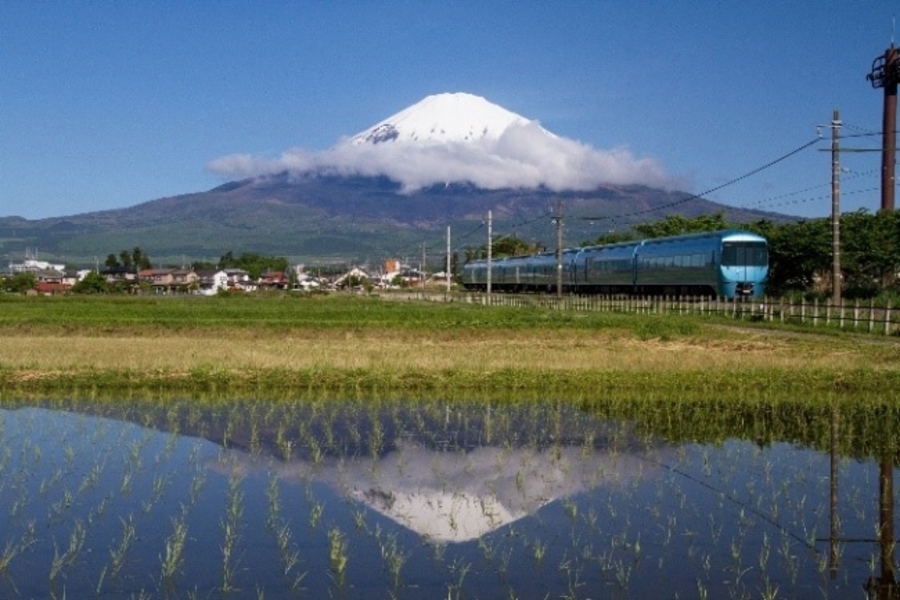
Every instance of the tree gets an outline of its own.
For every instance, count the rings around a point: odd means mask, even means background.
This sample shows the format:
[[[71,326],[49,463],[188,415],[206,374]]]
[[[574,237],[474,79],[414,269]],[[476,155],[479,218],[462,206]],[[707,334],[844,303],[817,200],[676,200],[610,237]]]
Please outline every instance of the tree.
[[[496,238],[492,238],[492,258],[498,258],[528,254],[532,254],[542,251],[538,244],[533,244],[514,236],[501,236]],[[486,244],[474,249],[470,248],[465,252],[466,262],[474,260],[487,258],[487,246]]]
[[[733,225],[727,222],[724,217],[724,213],[720,212],[709,215],[702,215],[693,218],[689,218],[678,215],[668,215],[663,220],[651,223],[645,223],[631,226],[643,238],[654,238],[720,230],[733,228]]]
[[[247,271],[250,277],[255,280],[259,278],[264,272],[271,271],[276,271],[284,273],[290,271],[290,263],[286,258],[280,257],[268,257],[253,253],[242,253],[239,257],[235,258],[232,251],[229,251],[220,258],[218,267],[223,269],[228,268],[238,268]]]
[[[115,269],[121,266],[118,259],[114,253],[109,253],[104,263],[107,268],[111,269]]]
[[[145,254],[139,246],[135,246],[132,251],[131,259],[136,270],[143,270],[152,268],[152,265],[148,255]]]
[[[583,242],[579,245],[584,246],[602,245],[618,243],[632,241],[636,239],[635,234],[624,232],[611,232],[600,236],[593,241]]]
[[[72,293],[91,294],[101,294],[109,292],[109,287],[105,278],[96,271],[91,271],[80,281],[75,284],[72,288]]]
[[[768,295],[780,295],[792,291],[804,292],[813,289],[817,276],[823,273],[829,273],[831,268],[831,227],[828,219],[802,220],[794,223],[778,224],[765,220],[745,225],[745,229],[752,231],[766,238],[768,242],[769,260],[769,273],[766,289]]]
[[[133,270],[132,269],[132,258],[130,253],[126,250],[122,250],[119,255],[120,262],[123,268],[129,271]]]
[[[193,261],[190,267],[196,271],[214,271],[218,269],[218,264],[213,262],[204,260],[205,261]]]
[[[35,274],[30,272],[20,272],[22,273],[17,273],[5,279],[3,287],[8,291],[14,293],[24,293],[35,288],[37,284],[37,280]]]

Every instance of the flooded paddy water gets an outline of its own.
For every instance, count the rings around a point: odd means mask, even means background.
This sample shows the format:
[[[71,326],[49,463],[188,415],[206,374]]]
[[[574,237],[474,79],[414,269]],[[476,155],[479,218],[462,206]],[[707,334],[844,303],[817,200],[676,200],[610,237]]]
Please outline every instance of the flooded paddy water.
[[[898,419],[877,404],[855,411],[804,404],[796,410],[760,405],[729,413],[722,401],[709,408],[713,424],[703,423],[696,405],[662,401],[622,412],[603,402],[509,401],[486,402],[391,400],[212,401],[167,399],[156,401],[4,401],[0,416],[0,598],[284,598],[874,598],[893,576],[894,491]]]

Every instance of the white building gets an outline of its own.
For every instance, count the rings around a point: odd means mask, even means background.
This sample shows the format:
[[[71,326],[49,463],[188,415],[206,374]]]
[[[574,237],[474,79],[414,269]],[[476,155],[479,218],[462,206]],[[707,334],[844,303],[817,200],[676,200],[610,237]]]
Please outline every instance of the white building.
[[[58,271],[62,272],[66,269],[64,264],[56,264],[45,261],[41,261],[37,259],[37,252],[32,252],[26,248],[25,260],[21,263],[9,263],[9,271],[12,273],[18,273],[31,272],[35,273],[43,271]]]

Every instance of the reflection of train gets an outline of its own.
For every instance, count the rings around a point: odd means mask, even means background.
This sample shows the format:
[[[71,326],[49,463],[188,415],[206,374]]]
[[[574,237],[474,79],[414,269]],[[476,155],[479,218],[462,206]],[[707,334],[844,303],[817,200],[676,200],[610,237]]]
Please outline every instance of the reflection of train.
[[[765,238],[750,232],[738,230],[720,231],[568,249],[562,252],[562,286],[566,293],[701,295],[716,295],[729,298],[762,296],[768,271],[768,252]],[[491,288],[495,291],[555,291],[557,284],[557,258],[554,251],[540,254],[496,259],[490,265]],[[466,264],[463,269],[463,287],[473,290],[487,290],[488,264],[486,260],[476,260]]]

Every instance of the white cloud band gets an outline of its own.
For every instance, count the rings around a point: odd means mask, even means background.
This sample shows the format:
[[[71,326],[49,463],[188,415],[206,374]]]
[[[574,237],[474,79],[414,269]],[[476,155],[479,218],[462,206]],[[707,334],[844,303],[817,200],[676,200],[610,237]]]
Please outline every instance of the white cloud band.
[[[352,176],[385,176],[401,184],[403,191],[412,192],[431,185],[454,182],[467,182],[484,189],[523,188],[545,187],[555,191],[584,191],[594,189],[603,184],[638,184],[667,188],[674,183],[655,159],[634,157],[628,149],[598,150],[576,141],[549,135],[535,122],[511,125],[497,140],[484,139],[472,142],[430,143],[387,142],[376,144],[352,144],[345,140],[329,150],[315,153],[292,148],[274,160],[242,154],[224,156],[208,164],[209,170],[228,178],[244,178],[286,171],[298,174],[326,173]]]

